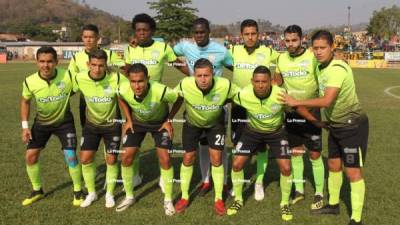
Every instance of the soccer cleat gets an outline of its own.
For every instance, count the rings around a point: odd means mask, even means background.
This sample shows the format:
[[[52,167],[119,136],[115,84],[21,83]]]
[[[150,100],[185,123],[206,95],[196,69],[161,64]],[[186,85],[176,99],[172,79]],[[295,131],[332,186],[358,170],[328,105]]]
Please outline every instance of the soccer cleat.
[[[357,222],[353,219],[351,219],[348,225],[362,225],[362,222],[361,221]]]
[[[23,200],[22,205],[25,206],[30,205],[35,202],[43,198],[44,197],[44,193],[42,189],[35,191],[37,190],[32,191],[32,192],[29,197]]]
[[[130,207],[130,206],[134,204],[135,200],[135,198],[133,197],[126,197],[116,208],[116,212],[121,212],[125,210]]]
[[[185,199],[181,198],[175,205],[176,214],[177,213],[183,213],[187,207],[189,203],[189,201]]]
[[[293,205],[305,199],[304,193],[303,193],[296,191],[294,197],[292,199],[291,204]]]
[[[281,206],[281,214],[282,220],[287,221],[289,221],[293,219],[293,216],[290,208],[289,205],[285,205]]]
[[[141,176],[138,174],[134,176],[133,179],[133,188],[135,188],[142,184],[142,180],[143,180],[142,176]]]
[[[239,200],[237,200],[228,208],[227,213],[228,216],[235,215],[237,214],[239,210],[243,207],[243,202]]]
[[[75,192],[74,190],[73,195],[74,195],[73,202],[72,201],[73,206],[77,206],[77,207],[81,205],[84,200],[84,195],[83,191],[77,191]]]
[[[163,179],[160,177],[158,184],[163,194],[164,192],[165,194],[164,182],[163,184]]]
[[[314,199],[311,205],[311,209],[312,211],[315,210],[321,209],[323,206],[323,197],[320,195],[316,195],[315,194]]]
[[[215,200],[214,208],[217,215],[221,216],[225,214],[226,212],[224,201],[220,199],[219,198],[216,202]]]
[[[93,202],[97,200],[97,198],[98,198],[96,193],[94,192],[95,193],[90,193],[86,196],[85,200],[81,203],[80,207],[84,208],[90,206]]]
[[[107,208],[111,208],[115,206],[115,202],[114,197],[112,194],[106,193],[105,198],[105,207]]]
[[[204,197],[211,189],[211,186],[209,182],[203,182],[199,188],[199,191],[198,196]]]
[[[164,201],[164,205],[165,215],[170,216],[174,215],[175,213],[175,209],[173,205],[172,201]]]
[[[256,201],[262,201],[264,198],[264,187],[262,183],[261,184],[257,184],[256,182],[255,186],[255,190],[254,197]]]
[[[339,204],[333,205],[328,205],[330,204],[326,205],[321,208],[316,210],[314,210],[310,211],[314,214],[327,214],[338,215],[340,213]]]

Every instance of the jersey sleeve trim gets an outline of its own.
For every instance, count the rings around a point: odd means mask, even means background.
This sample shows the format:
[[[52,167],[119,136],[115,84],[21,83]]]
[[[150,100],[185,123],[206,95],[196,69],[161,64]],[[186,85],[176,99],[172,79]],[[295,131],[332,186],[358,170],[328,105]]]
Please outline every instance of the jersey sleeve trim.
[[[160,100],[160,102],[163,100],[167,89],[167,86],[165,86],[162,94]]]
[[[25,85],[28,90],[28,91],[32,93],[32,91],[30,89],[26,79],[24,81]]]

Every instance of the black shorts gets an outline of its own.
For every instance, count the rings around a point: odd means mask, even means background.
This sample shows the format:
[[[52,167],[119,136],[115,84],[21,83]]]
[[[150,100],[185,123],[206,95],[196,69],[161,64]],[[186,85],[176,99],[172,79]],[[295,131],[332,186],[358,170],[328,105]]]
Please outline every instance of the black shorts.
[[[84,150],[93,151],[97,151],[101,140],[103,138],[107,153],[117,155],[120,151],[119,146],[120,148],[121,130],[121,125],[119,124],[109,127],[100,128],[94,126],[89,123],[85,123],[82,131],[81,146],[81,151]]]
[[[187,152],[192,152],[196,150],[198,146],[199,141],[203,134],[207,137],[208,147],[219,150],[224,150],[225,138],[225,128],[224,124],[219,123],[213,127],[209,128],[200,128],[192,125],[187,122],[183,124],[182,135],[183,149]]]
[[[236,145],[238,143],[241,136],[245,127],[246,127],[247,121],[246,109],[240,106],[232,104],[231,115],[231,139],[234,145]]]
[[[171,149],[172,145],[172,141],[168,134],[167,130],[158,131],[161,126],[162,125],[155,126],[151,125],[151,126],[140,125],[138,124],[134,124],[133,127],[134,131],[128,130],[124,136],[123,139],[123,147],[140,147],[145,137],[147,132],[151,133],[155,143],[156,148]]]
[[[52,134],[56,135],[59,139],[61,143],[63,149],[76,150],[77,143],[77,139],[75,127],[73,120],[64,123],[58,126],[45,125],[41,125],[36,122],[33,125],[31,130],[32,138],[27,145],[27,149],[35,149],[39,148],[40,149],[44,148]]]
[[[291,148],[303,145],[304,144],[307,149],[311,151],[322,152],[322,129],[317,127],[310,122],[303,118],[302,116],[295,112],[286,112],[285,115],[285,128],[288,134],[289,147]],[[320,110],[318,109],[312,111],[312,114],[319,120],[321,119]]]
[[[329,132],[328,141],[328,158],[341,158],[343,162],[345,167],[358,168],[363,167],[366,157],[368,141],[369,127],[369,123],[367,115],[362,115],[355,124],[348,127],[336,128],[330,128]]]
[[[286,131],[283,128],[275,132],[271,133],[261,133],[250,129],[246,126],[243,131],[242,135],[237,143],[236,148],[232,151],[234,155],[238,155],[249,156],[258,152],[259,150],[268,148],[271,152],[273,157],[279,159],[290,159],[291,155],[290,154],[290,150],[288,144]]]

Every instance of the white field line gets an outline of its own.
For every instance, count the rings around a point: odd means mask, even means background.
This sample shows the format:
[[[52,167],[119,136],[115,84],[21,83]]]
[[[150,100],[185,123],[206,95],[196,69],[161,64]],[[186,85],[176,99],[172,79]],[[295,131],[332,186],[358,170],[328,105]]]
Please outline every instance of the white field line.
[[[400,86],[393,86],[386,88],[384,91],[386,94],[390,96],[395,98],[400,99],[400,96],[398,95],[394,95],[396,94],[391,93],[391,90],[398,88],[400,88]]]

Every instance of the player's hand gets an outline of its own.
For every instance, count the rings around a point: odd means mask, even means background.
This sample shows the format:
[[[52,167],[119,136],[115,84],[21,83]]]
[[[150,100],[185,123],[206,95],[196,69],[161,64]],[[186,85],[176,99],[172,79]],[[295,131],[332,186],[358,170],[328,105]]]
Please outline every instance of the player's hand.
[[[283,92],[281,93],[279,93],[279,97],[278,97],[280,101],[284,104],[289,105],[287,106],[293,107],[297,106],[297,100],[288,94]]]
[[[312,124],[317,127],[320,128],[328,130],[329,128],[328,124],[326,122],[318,120],[314,120],[316,121],[311,121]]]
[[[131,121],[127,121],[123,124],[122,131],[122,136],[126,135],[127,132],[130,128],[130,132],[134,133],[133,132],[133,122]]]
[[[22,129],[22,133],[21,138],[22,136],[22,141],[24,144],[28,144],[28,143],[32,138],[31,130],[27,128],[26,129]]]
[[[162,125],[158,131],[161,132],[162,130],[166,130],[168,133],[172,141],[173,137],[173,128],[170,122],[169,121],[165,121]]]

